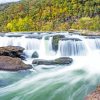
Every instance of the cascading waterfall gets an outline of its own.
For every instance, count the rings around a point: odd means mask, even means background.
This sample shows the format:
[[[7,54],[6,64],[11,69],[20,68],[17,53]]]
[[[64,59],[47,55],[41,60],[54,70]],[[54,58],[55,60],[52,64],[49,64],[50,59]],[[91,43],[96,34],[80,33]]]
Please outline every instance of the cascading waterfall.
[[[100,39],[86,39],[88,46],[93,50],[100,49]]]
[[[26,38],[23,36],[21,37],[0,37],[0,47],[3,46],[10,46],[8,45],[13,46],[20,46],[24,48],[26,49],[24,50],[38,50],[40,45],[40,40],[38,39],[33,38],[35,39],[27,38]]]
[[[77,56],[75,55],[79,56],[80,55],[81,56],[86,54],[86,48],[83,42],[84,41],[76,41],[68,40],[66,41],[60,41],[59,44],[59,48],[58,52],[59,52],[61,56]]]
[[[41,41],[40,49],[39,50],[39,55],[40,53],[39,57],[41,58],[46,56],[46,41],[44,36]]]
[[[27,57],[31,59],[31,56],[34,51],[37,51],[39,54],[39,58],[46,59],[52,58],[53,59],[59,56],[69,56],[73,58],[73,62],[72,64],[68,66],[64,65],[52,65],[48,66],[44,65],[34,66],[35,70],[22,71],[16,72],[8,72],[0,71],[0,100],[84,100],[86,95],[96,88],[97,85],[100,84],[100,60],[99,62],[100,56],[100,39],[98,38],[92,39],[86,38],[83,36],[76,35],[78,36],[64,34],[66,37],[70,38],[72,37],[81,39],[81,41],[77,41],[69,39],[67,40],[60,40],[58,45],[58,49],[57,54],[52,48],[52,37],[49,37],[49,39],[44,38],[47,36],[43,35],[42,39],[32,38],[26,38],[24,35],[20,37],[11,37],[3,36],[5,37],[0,37],[0,47],[2,46],[6,46],[10,45],[15,46],[20,46],[25,48],[25,53],[30,56]],[[91,55],[89,54],[91,51]],[[43,68],[42,70],[40,69]]]
[[[51,38],[50,36],[48,40],[44,39],[47,37],[45,35],[41,40],[41,44],[39,50],[39,58],[46,59],[52,59],[52,56],[55,56],[55,53],[52,48],[52,36]]]

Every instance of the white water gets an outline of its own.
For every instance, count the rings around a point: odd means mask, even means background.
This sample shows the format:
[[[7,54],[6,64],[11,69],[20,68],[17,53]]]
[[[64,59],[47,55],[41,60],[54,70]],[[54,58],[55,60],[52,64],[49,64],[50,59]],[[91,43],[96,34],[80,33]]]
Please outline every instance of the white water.
[[[42,39],[26,38],[24,37],[26,36],[18,37],[0,37],[0,46],[9,46],[7,45],[21,46],[25,48],[25,53],[29,56],[27,60],[28,63],[31,63],[32,59],[31,60],[32,51],[37,51],[39,54],[39,58],[48,59],[52,59],[56,58],[60,56],[69,56],[73,58],[73,62],[70,66],[62,65],[64,66],[58,65],[46,66],[42,65],[38,66],[33,66],[35,70],[27,71],[23,72],[5,72],[1,71],[0,74],[0,82],[1,80],[0,87],[0,100],[84,100],[84,97],[89,93],[96,88],[97,84],[100,84],[100,73],[100,60],[99,62],[100,56],[100,39],[85,39],[84,37],[76,35],[75,36],[71,36],[67,34],[66,37],[73,37],[81,39],[83,41],[74,41],[68,40],[60,41],[58,46],[59,46],[57,53],[56,52],[52,50],[52,37],[49,38],[49,40],[45,40],[45,35]]]
[[[60,41],[59,44],[59,53],[62,53],[59,55],[64,56],[74,56],[72,55],[76,56],[74,55],[79,56],[86,55],[87,51],[86,52],[86,48],[83,41],[73,41],[70,40],[66,41]]]

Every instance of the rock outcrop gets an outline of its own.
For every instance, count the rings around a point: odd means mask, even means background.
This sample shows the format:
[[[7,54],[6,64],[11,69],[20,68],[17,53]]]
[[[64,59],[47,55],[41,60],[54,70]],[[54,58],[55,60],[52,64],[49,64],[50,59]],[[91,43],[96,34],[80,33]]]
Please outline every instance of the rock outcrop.
[[[38,58],[39,56],[39,55],[36,51],[32,54],[32,58]]]
[[[77,38],[64,38],[60,40],[65,41],[69,41],[67,40],[76,41],[83,41],[81,39]]]
[[[30,65],[28,65],[23,62],[22,61],[20,58],[14,58],[7,56],[0,56],[0,70],[10,71],[14,71],[23,70],[30,69],[33,67]]]
[[[38,35],[37,33],[37,35],[31,34],[32,35],[27,35],[26,38],[33,38],[38,39],[42,39],[42,35]]]
[[[86,97],[85,100],[100,100],[100,86],[98,86],[97,89]]]
[[[58,49],[58,44],[61,39],[65,38],[65,36],[63,35],[55,35],[54,37],[53,35],[52,46],[53,50],[57,51]]]
[[[65,64],[71,64],[73,60],[71,59],[73,58],[65,57],[60,57],[62,58],[58,58],[54,60],[49,60],[37,59],[33,60],[32,64],[41,65],[49,65],[62,64],[62,65]]]
[[[8,46],[4,47],[0,47],[0,56],[4,56],[17,57],[23,59],[24,59],[23,52],[24,48],[17,46]]]

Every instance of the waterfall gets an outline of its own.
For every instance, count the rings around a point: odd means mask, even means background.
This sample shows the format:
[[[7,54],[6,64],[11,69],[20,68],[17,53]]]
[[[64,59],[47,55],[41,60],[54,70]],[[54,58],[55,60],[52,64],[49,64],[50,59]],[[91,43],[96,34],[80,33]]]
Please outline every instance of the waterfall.
[[[53,43],[52,45],[53,37],[50,37],[47,43],[48,45],[47,44],[48,47],[47,48],[48,56],[52,56],[50,57],[55,56],[56,56],[56,54],[52,47]]]
[[[24,48],[26,49],[24,50],[35,50],[39,49],[40,44],[40,40],[38,39],[33,38],[35,39],[27,38],[26,38],[23,36],[21,37],[0,37],[0,47],[3,46],[20,46]]]
[[[38,53],[40,46],[40,42],[41,40],[40,39],[32,38],[26,38],[25,36],[19,37],[8,37],[4,36],[6,37],[0,37],[0,47],[5,46],[19,46],[24,48],[25,49],[24,52],[24,54],[25,52],[27,56],[31,57],[34,51],[37,51]]]
[[[48,37],[50,38],[48,40],[44,39],[47,37],[44,36],[41,41],[41,44],[39,50],[39,57],[43,59],[48,59],[52,58],[53,55],[55,55],[55,53],[52,48],[52,37]]]
[[[45,58],[46,54],[46,42],[45,37],[43,37],[40,43],[41,45],[40,44],[39,54],[40,59],[41,58]]]
[[[91,49],[93,50],[100,49],[100,39],[86,39],[86,42],[87,44],[90,48]]]
[[[44,59],[53,59],[57,57],[68,56],[69,56],[73,59],[73,63],[70,65],[49,65],[51,66],[44,65],[34,66],[33,64],[33,69],[31,70],[14,72],[0,71],[0,100],[84,100],[86,95],[87,95],[92,92],[91,91],[95,90],[95,89],[98,84],[100,85],[100,60],[99,62],[100,56],[100,39],[98,38],[86,38],[85,36],[75,35],[63,33],[56,34],[58,35],[60,34],[65,36],[65,39],[60,39],[59,43],[58,44],[58,51],[56,52],[53,50],[52,45],[53,37],[56,33],[56,31],[53,35],[51,34],[46,38],[47,34],[45,34],[40,38],[33,37],[32,38],[33,34],[30,34],[31,37],[26,37],[26,34],[21,34],[21,36],[19,37],[11,36],[13,37],[8,37],[7,35],[2,37],[0,35],[0,47],[5,46],[10,46],[8,45],[15,46],[20,46],[24,48],[24,52],[28,55],[27,61],[31,60],[28,64],[32,64],[32,61],[35,58],[31,58],[32,55],[35,50],[39,55],[39,58]]]
[[[87,54],[86,53],[86,48],[83,42],[84,41],[78,41],[66,40],[68,41],[64,40],[66,41],[59,41],[59,47],[58,52],[59,52],[61,56],[77,56],[75,55],[80,56]]]
[[[26,50],[23,52],[27,53],[27,56],[28,54],[30,58],[32,54],[32,53],[36,51],[37,52],[38,52],[40,58],[49,58],[55,56],[55,59],[58,55],[61,56],[81,56],[86,55],[91,52],[95,50],[99,50],[100,48],[100,40],[99,38],[93,39],[85,39],[85,38],[81,36],[77,36],[76,34],[76,36],[70,35],[68,36],[68,34],[64,34],[66,37],[69,37],[81,39],[81,41],[72,40],[68,39],[70,40],[60,40],[58,46],[58,51],[56,55],[55,51],[52,48],[52,42],[53,38],[51,37],[48,38],[50,39],[46,39],[45,40],[46,36],[43,36],[42,39],[32,38],[26,38],[24,35],[20,37],[11,37],[3,36],[5,37],[0,37],[0,47],[3,46],[20,46],[24,48]]]
[[[54,38],[50,37],[48,38],[50,39],[46,39],[45,40],[46,36],[43,36],[42,39],[32,38],[26,38],[24,35],[20,37],[11,37],[3,36],[5,37],[0,37],[0,47],[3,46],[20,46],[24,48],[25,50],[24,52],[28,54],[26,55],[31,55],[28,57],[31,57],[32,53],[35,51],[39,53],[39,57],[42,58],[46,58],[54,56],[57,57],[58,55],[61,56],[82,56],[87,54],[93,51],[94,50],[99,50],[100,48],[100,40],[99,38],[93,39],[85,39],[84,37],[80,36],[75,36],[71,35],[73,36],[69,35],[68,37],[68,34],[63,34],[67,37],[78,38],[82,40],[80,41],[72,40],[68,39],[70,40],[60,40],[58,46],[58,50],[57,55],[54,50],[53,52],[52,45],[52,39]]]

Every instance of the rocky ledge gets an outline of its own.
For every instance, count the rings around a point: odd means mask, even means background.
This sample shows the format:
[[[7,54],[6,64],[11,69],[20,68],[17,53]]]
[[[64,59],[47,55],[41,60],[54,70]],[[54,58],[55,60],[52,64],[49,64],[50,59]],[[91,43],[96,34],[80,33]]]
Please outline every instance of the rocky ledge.
[[[61,39],[65,38],[65,36],[63,35],[54,35],[53,38],[52,43],[52,47],[54,51],[57,51],[58,49],[58,44]]]
[[[86,97],[85,100],[100,100],[100,86],[98,86],[97,89]]]
[[[77,38],[64,38],[60,40],[65,41],[69,41],[67,40],[76,41],[83,41],[81,39]]]
[[[4,56],[17,57],[23,59],[25,59],[23,55],[23,52],[24,48],[17,46],[6,46],[4,47],[0,47],[0,56]]]
[[[37,59],[33,60],[32,64],[41,65],[49,65],[62,64],[62,65],[65,64],[71,64],[73,60],[71,59],[73,58],[65,57],[60,57],[62,58],[53,59],[55,60],[51,60]]]
[[[0,70],[11,71],[16,71],[23,70],[30,69],[33,67],[30,65],[26,65],[25,62],[24,64],[20,58],[14,58],[7,56],[0,56]]]

